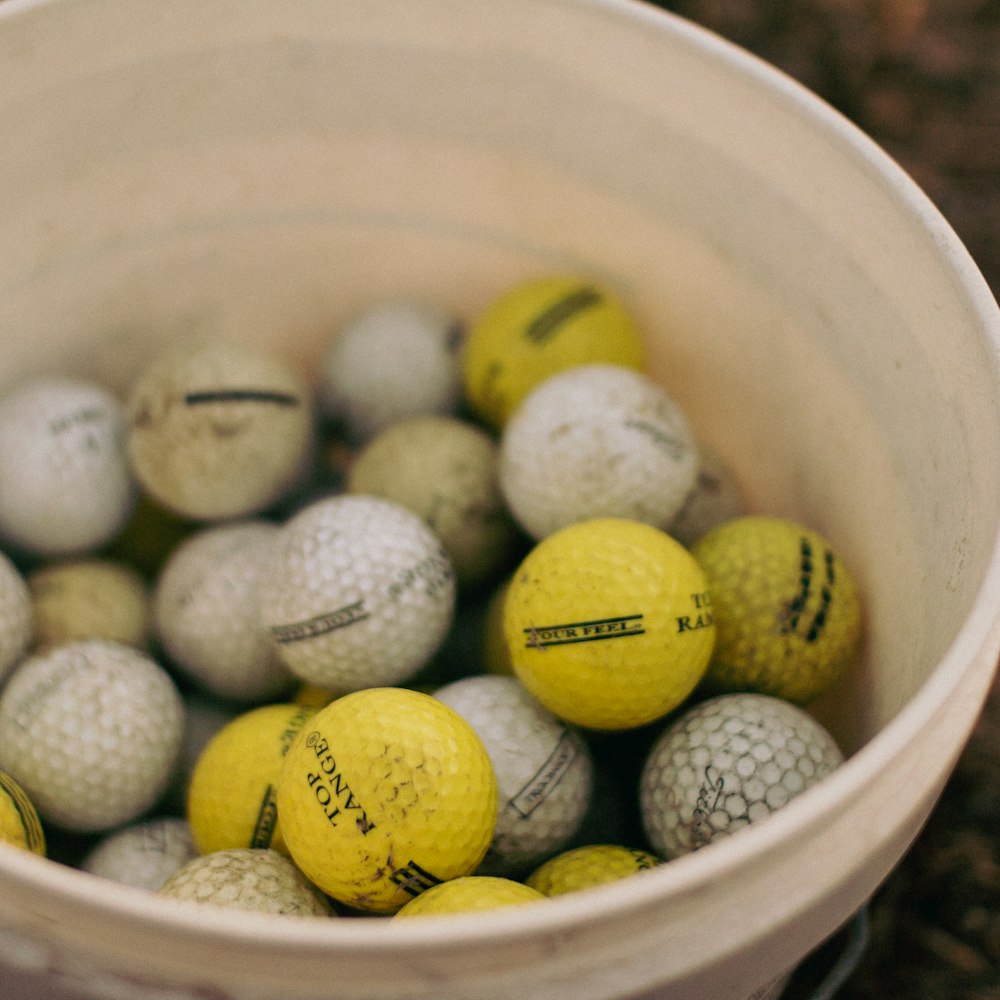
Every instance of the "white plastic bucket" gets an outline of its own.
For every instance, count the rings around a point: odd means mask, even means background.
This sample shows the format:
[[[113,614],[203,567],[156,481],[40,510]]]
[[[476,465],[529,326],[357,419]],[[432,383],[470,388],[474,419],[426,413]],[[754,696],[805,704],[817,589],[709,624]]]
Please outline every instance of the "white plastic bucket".
[[[845,766],[765,823],[636,879],[532,907],[439,921],[299,921],[208,909],[196,912],[11,849],[0,848],[0,966],[47,989],[104,998],[454,998],[607,998],[644,993],[689,1000],[742,998],[791,967],[869,899],[913,840],[961,751],[989,687],[1000,643],[1000,489],[1000,318],[984,281],[945,222],[912,183],[862,134],[790,80],[711,35],[652,8],[622,0],[379,0],[364,4],[318,0],[182,0],[143,5],[122,0],[7,0],[0,8],[0,388],[28,373],[70,367],[124,386],[154,345],[184,330],[216,331],[272,344],[308,368],[333,327],[361,305],[395,293],[433,299],[470,318],[502,287],[548,270],[581,270],[613,284],[647,330],[654,371],[675,394],[701,435],[736,467],[754,509],[798,517],[832,538],[861,579],[869,619],[864,664],[816,709],[851,753]]]

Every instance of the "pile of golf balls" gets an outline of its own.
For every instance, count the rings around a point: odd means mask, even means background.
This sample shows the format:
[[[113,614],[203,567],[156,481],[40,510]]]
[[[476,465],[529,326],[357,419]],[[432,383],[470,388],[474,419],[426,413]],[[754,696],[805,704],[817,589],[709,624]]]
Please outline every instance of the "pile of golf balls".
[[[615,290],[576,275],[543,275],[502,290],[474,316],[417,300],[368,304],[330,334],[312,373],[258,347],[207,339],[178,344],[149,360],[126,399],[73,374],[28,381],[0,396],[0,824],[3,841],[71,865],[167,898],[319,919],[354,914],[419,918],[544,901],[648,873],[768,818],[840,766],[844,751],[809,710],[858,660],[863,639],[862,592],[845,559],[813,526],[746,511],[736,470],[683,411],[684,386],[662,384],[646,373],[642,326]]]

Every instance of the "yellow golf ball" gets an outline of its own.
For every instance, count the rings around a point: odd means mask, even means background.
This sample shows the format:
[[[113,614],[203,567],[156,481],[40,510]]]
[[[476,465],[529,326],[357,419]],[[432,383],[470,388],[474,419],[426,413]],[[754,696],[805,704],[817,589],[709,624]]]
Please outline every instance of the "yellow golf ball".
[[[550,375],[572,366],[605,362],[640,369],[643,365],[643,346],[639,332],[631,316],[612,292],[586,280],[571,276],[555,276],[528,281],[509,290],[492,303],[469,330],[463,357],[463,374],[467,397],[476,413],[500,428],[529,391]]]
[[[395,919],[429,915],[452,914],[462,912],[489,910],[505,906],[536,902],[545,898],[540,892],[522,883],[506,878],[490,876],[465,876],[433,887],[410,901],[395,914]]]
[[[236,848],[270,848],[284,854],[288,853],[277,818],[277,786],[283,760],[293,742],[315,713],[316,708],[298,704],[276,704],[261,707],[239,715],[216,733],[203,750],[193,770],[188,792],[187,814],[195,844],[201,854]]]
[[[285,840],[293,860],[316,885],[335,899],[358,910],[391,914],[432,885],[474,872],[492,839],[498,807],[496,782],[489,756],[475,731],[456,712],[426,694],[397,688],[370,688],[344,696],[319,711],[288,751],[278,787],[278,808]]]
[[[707,668],[715,634],[711,600],[703,573],[686,549],[665,533],[644,523],[611,518],[578,522],[547,537],[530,552],[513,576],[504,609],[504,630],[515,673],[534,696],[554,714],[577,725],[604,730],[628,729],[653,721],[682,703],[695,688]]]
[[[537,868],[526,880],[526,884],[548,897],[578,891],[617,880],[656,867],[660,862],[656,856],[644,850],[617,845],[602,844],[584,846],[567,851],[550,859]]]
[[[5,772],[0,771],[0,841],[35,853],[42,856],[46,856],[46,842],[41,822],[33,804],[19,784]]]
[[[692,553],[704,571],[712,594],[717,626],[717,642],[704,683],[713,692],[747,691],[767,694],[800,704],[808,703],[832,685],[859,652],[862,630],[862,612],[858,589],[849,570],[823,536],[795,522],[774,517],[748,516],[733,519],[715,528],[692,545]]]

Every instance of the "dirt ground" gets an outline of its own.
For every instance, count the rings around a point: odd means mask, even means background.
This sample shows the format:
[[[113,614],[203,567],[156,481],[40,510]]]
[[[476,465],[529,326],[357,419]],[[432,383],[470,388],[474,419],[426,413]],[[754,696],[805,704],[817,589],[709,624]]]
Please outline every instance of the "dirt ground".
[[[820,95],[877,140],[916,180],[958,233],[994,291],[1000,297],[1000,0],[682,0],[657,4],[711,29],[773,63]],[[875,897],[871,906],[869,944],[857,969],[837,994],[838,1000],[998,1000],[1000,996],[1000,682],[934,814],[908,856]],[[822,973],[845,945],[839,937],[802,968],[788,994],[789,1000],[808,997]]]

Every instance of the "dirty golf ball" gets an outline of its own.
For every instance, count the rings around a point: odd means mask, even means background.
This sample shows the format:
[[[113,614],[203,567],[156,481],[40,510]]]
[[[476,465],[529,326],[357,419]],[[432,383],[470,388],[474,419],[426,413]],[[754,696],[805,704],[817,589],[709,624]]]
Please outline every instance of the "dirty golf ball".
[[[187,821],[177,817],[165,816],[138,822],[108,835],[90,850],[80,865],[82,870],[125,884],[154,891],[186,863],[198,856]]]
[[[223,907],[271,914],[326,917],[334,915],[327,900],[288,859],[272,850],[242,848],[214,852],[191,860],[167,879],[159,890],[159,895],[168,898]]]
[[[745,514],[743,495],[734,472],[730,465],[711,447],[701,443],[698,447],[699,461],[697,474],[694,485],[679,509],[666,527],[667,532],[689,548],[699,538],[713,528],[724,522]]]
[[[346,495],[315,501],[282,525],[265,566],[259,592],[261,615],[287,667],[301,679],[332,690],[348,691],[372,686],[398,684],[414,675],[438,649],[451,625],[455,607],[454,571],[439,539],[417,515],[394,503],[373,497]]]
[[[278,786],[278,808],[286,843],[294,861],[313,882],[334,899],[361,911],[392,914],[410,899],[438,883],[472,873],[480,863],[493,836],[497,812],[497,786],[488,753],[473,729],[452,709],[424,693],[395,688],[374,688],[346,695],[319,711],[288,751]]]
[[[332,340],[322,359],[319,373],[320,395],[327,414],[340,420],[349,439],[363,441],[395,422],[417,416],[452,413],[457,407],[461,392],[461,376],[458,355],[463,330],[455,319],[440,309],[413,302],[395,302],[371,306],[349,321]]]
[[[43,819],[75,832],[103,832],[135,819],[157,801],[167,786],[182,738],[183,710],[181,698],[169,676],[157,663],[135,649],[107,641],[82,641],[61,646],[23,661],[8,682],[0,699],[0,767],[10,773],[29,795]]]
[[[487,750],[494,768],[499,794],[499,809],[494,837],[477,874],[509,875],[538,862],[540,858],[562,847],[578,828],[589,805],[592,786],[592,765],[590,752],[583,738],[546,710],[513,677],[473,676],[455,681],[435,691],[434,696],[460,714],[477,731]]]
[[[277,786],[283,760],[294,741],[316,712],[313,708],[292,704],[264,705],[239,715],[216,732],[207,743],[194,766],[187,792],[187,815],[196,846],[202,854],[232,848],[268,848],[287,853],[277,815]]]
[[[618,517],[641,521],[665,529],[695,485],[699,461],[697,447],[685,416],[666,391],[642,373],[621,366],[604,364],[578,366],[553,375],[533,389],[514,411],[502,433],[499,470],[501,489],[516,519],[531,536],[538,540],[571,523],[598,517]]]
[[[271,700],[291,688],[292,676],[282,662],[268,632],[260,620],[258,604],[259,582],[278,527],[265,521],[246,520],[206,528],[186,538],[171,554],[158,578],[154,592],[153,607],[156,633],[174,665],[206,690],[231,700],[245,702]]]
[[[299,480],[311,451],[313,424],[312,408],[303,380],[282,361],[252,347],[221,340],[205,340],[172,348],[155,359],[136,382],[127,400],[128,454],[138,479],[153,498],[176,514],[200,520],[218,520],[257,514],[284,496]]]
[[[548,897],[578,891],[621,879],[655,867],[660,863],[656,856],[645,850],[609,844],[583,846],[566,851],[546,861],[528,876],[525,883]]]
[[[862,617],[858,588],[843,561],[821,535],[792,521],[772,517],[746,516],[721,524],[696,542],[690,550],[704,571],[712,595],[717,627],[717,642],[705,681],[709,692],[754,691],[805,704],[829,688],[858,654],[862,629]]]
[[[0,683],[24,655],[33,637],[34,619],[30,589],[17,567],[4,554],[0,552]]]
[[[598,519],[577,523],[549,536],[531,551],[514,574],[504,606],[504,630],[515,673],[539,702],[562,719],[589,728],[610,730],[637,727],[661,717],[685,700],[701,679],[707,667],[715,635],[710,599],[702,572],[688,552],[670,536],[647,524],[621,519]]]
[[[38,813],[24,789],[9,775],[0,770],[0,841],[32,852],[44,857],[46,853],[46,844],[44,832]]]
[[[544,896],[536,890],[520,882],[501,877],[476,875],[461,877],[432,887],[410,901],[396,913],[394,919],[488,910],[544,900]]]
[[[385,429],[361,450],[349,472],[348,486],[351,492],[379,496],[399,504],[420,516],[439,536],[451,560],[460,584],[472,584],[491,577],[506,561],[517,534],[501,494],[498,481],[498,449],[493,439],[478,427],[456,418],[429,416],[403,421]]]
[[[125,452],[125,412],[120,401],[100,385],[77,379],[52,377],[38,379],[14,389],[0,400],[0,533],[10,544],[32,554],[53,557],[80,554],[91,551],[111,540],[128,520],[137,497]]]
[[[150,595],[146,583],[131,567],[123,563],[100,559],[87,559],[46,565],[32,572],[26,580],[31,594],[34,620],[34,648],[41,650],[78,640],[104,639],[139,648],[145,648],[150,626]]]
[[[624,306],[610,290],[573,276],[557,276],[530,280],[506,291],[489,305],[470,330],[463,355],[463,376],[468,401],[478,414],[496,427],[502,427],[520,402],[536,385],[562,369],[593,363],[611,363],[641,370],[643,363],[643,347],[638,329]]]
[[[729,694],[716,697],[687,710],[658,737],[644,764],[640,785],[640,806],[643,825],[653,849],[668,860],[688,853],[768,817],[838,767],[844,758],[831,735],[805,711],[784,700],[757,694]]]

